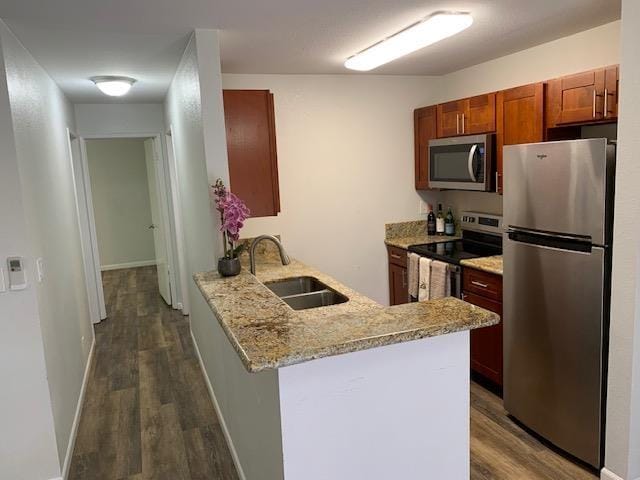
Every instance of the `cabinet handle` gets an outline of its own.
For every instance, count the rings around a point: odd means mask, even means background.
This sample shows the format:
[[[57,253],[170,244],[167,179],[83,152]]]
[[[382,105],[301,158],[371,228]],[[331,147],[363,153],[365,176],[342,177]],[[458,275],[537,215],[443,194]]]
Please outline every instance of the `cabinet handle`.
[[[482,283],[474,280],[470,282],[476,286],[483,288],[488,288],[489,285],[484,283]]]
[[[402,277],[402,284],[403,288],[407,287],[407,271],[405,270],[403,270]]]
[[[596,94],[597,96],[595,89],[593,90],[592,103],[592,117],[595,118],[596,118]]]
[[[499,172],[496,171],[495,176],[495,191],[496,193],[499,192]]]
[[[459,114],[456,114],[456,134],[458,134],[460,133]]]
[[[462,119],[462,131],[461,133],[465,134],[465,115],[464,113],[461,115]]]
[[[390,256],[395,259],[401,259],[401,256],[396,254],[391,253]]]

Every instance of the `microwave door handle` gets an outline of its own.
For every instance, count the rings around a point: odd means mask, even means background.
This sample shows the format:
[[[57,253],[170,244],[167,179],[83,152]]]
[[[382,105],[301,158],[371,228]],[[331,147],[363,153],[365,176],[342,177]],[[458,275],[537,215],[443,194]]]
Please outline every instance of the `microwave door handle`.
[[[474,144],[471,149],[469,153],[468,160],[468,172],[472,181],[477,182],[476,176],[475,176],[473,168],[473,164],[475,153],[477,149],[477,144]]]

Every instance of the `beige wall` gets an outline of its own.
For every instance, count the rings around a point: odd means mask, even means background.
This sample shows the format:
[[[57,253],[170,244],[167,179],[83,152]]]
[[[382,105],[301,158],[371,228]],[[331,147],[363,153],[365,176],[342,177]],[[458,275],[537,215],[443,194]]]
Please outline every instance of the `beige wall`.
[[[9,327],[10,333],[6,338],[2,331],[0,342],[9,341],[10,345],[2,345],[0,352],[8,352],[10,357],[0,362],[10,375],[10,381],[2,381],[1,402],[3,406],[0,434],[0,477],[18,479],[45,479],[58,476],[67,455],[71,433],[93,336],[90,320],[69,148],[67,128],[74,128],[73,108],[59,88],[1,21],[0,40],[2,44],[22,198],[8,198],[9,205],[23,205],[27,240],[7,254],[22,254],[27,258],[28,292],[35,292],[37,300],[37,319],[32,318],[33,299],[22,292],[25,311],[15,313],[8,325],[3,314],[2,328]],[[39,364],[43,351],[49,390],[48,395],[35,387],[44,373],[30,371],[29,362],[35,359]],[[50,420],[39,407],[48,402],[55,430],[54,452],[57,445],[56,458],[52,466],[48,442]],[[44,274],[42,282],[37,282],[34,265],[36,258],[43,258]],[[27,343],[20,343],[19,333],[28,326],[40,331],[32,331]],[[31,390],[16,398],[24,385],[30,386]],[[3,154],[8,154],[10,145],[3,143]],[[34,356],[31,360],[23,357],[28,352]]]
[[[138,138],[87,139],[86,145],[97,238],[100,260],[100,265],[104,268],[125,267],[148,263],[152,263],[155,259],[153,232],[149,227],[152,223],[144,145],[144,139]]]
[[[640,164],[638,156],[640,145],[640,59],[638,51],[640,44],[640,3],[636,0],[624,0],[622,12],[622,56],[620,89],[619,144],[617,160],[615,216],[613,251],[612,294],[606,445],[605,468],[626,480],[640,480],[640,228],[637,221],[640,216]]]
[[[264,233],[281,234],[285,246],[293,256],[324,271],[381,303],[388,303],[386,250],[383,242],[385,223],[419,218],[419,197],[414,188],[413,139],[413,108],[433,103],[433,79],[420,77],[344,75],[223,75],[223,88],[269,89],[274,93],[281,205],[282,211],[277,217],[250,219],[242,233],[246,238]]]

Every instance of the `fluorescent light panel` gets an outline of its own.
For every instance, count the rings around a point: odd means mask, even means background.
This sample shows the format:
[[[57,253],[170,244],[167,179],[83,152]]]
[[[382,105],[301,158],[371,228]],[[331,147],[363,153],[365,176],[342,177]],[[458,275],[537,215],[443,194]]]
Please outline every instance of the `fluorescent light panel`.
[[[94,77],[91,79],[103,93],[109,96],[122,96],[128,93],[133,84],[137,80],[127,77],[105,76],[101,77]]]
[[[473,17],[467,13],[437,13],[368,48],[346,60],[344,65],[349,69],[363,71],[368,71],[458,33],[469,27],[473,22]]]

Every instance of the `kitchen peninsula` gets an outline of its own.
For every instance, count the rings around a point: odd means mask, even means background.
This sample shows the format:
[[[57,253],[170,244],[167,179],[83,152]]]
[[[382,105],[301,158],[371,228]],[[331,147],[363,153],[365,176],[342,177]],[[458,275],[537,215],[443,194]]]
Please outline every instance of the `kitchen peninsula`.
[[[469,478],[469,330],[494,325],[500,320],[496,314],[454,298],[385,307],[352,290],[324,274],[296,260],[283,267],[276,256],[265,255],[258,260],[256,277],[245,270],[235,277],[223,278],[214,272],[199,273],[193,277],[219,323],[214,330],[224,346],[224,379],[212,377],[212,390],[237,465],[246,479],[402,479],[435,478]],[[294,310],[264,285],[293,277],[311,277],[348,298],[347,302],[327,307]],[[226,416],[222,403],[234,411]]]

